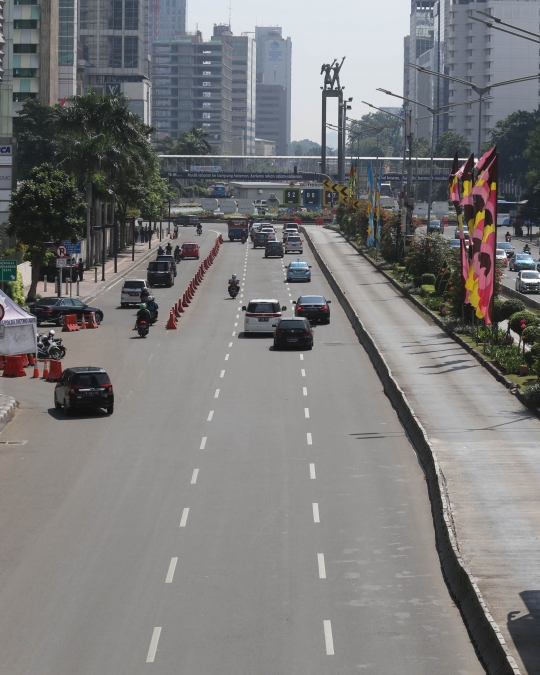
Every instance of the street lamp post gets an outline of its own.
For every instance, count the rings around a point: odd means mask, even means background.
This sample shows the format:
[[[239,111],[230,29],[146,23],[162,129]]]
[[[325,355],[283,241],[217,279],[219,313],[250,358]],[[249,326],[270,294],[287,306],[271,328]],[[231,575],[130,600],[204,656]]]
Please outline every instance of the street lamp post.
[[[481,156],[482,119],[482,105],[486,95],[492,88],[533,80],[540,79],[540,73],[534,75],[522,77],[491,84],[481,87],[471,82],[442,73],[437,72],[408,62],[407,66],[424,73],[459,83],[470,88],[478,94],[479,98],[473,101],[467,101],[463,103],[479,102],[478,133],[478,157]],[[425,104],[418,104],[428,108]],[[444,107],[453,107],[451,106],[441,106]],[[454,105],[461,105],[459,104],[451,104]]]

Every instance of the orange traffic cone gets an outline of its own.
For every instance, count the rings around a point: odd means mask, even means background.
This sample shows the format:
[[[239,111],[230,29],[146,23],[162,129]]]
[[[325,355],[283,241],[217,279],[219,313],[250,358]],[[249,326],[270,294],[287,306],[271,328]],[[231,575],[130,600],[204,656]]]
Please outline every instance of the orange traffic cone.
[[[34,365],[33,374],[33,378],[38,378],[40,377],[38,363],[34,358]]]
[[[47,360],[44,360],[43,377],[45,380],[49,377],[49,373],[48,362]]]

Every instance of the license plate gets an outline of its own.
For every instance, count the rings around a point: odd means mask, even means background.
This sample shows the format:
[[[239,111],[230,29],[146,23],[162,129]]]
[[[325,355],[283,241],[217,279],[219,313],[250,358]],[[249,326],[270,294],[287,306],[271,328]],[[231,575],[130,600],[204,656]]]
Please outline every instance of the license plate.
[[[269,320],[269,318],[267,317],[263,317],[261,318],[262,317],[258,318],[258,321],[261,322],[268,322]]]

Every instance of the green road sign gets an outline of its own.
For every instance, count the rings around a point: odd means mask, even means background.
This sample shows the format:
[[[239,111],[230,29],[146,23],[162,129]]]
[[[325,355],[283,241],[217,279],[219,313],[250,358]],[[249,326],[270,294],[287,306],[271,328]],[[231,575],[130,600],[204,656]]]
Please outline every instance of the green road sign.
[[[17,260],[0,260],[0,281],[16,281],[17,277]]]
[[[301,190],[296,188],[283,189],[283,204],[288,205],[300,205]]]

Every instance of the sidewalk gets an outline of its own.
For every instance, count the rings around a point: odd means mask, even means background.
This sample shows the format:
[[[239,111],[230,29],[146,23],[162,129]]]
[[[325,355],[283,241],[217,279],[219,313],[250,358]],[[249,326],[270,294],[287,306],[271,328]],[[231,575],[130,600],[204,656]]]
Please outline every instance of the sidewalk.
[[[463,561],[474,578],[487,605],[522,673],[538,673],[540,665],[540,421],[486,371],[478,362],[409,302],[337,233],[323,228],[305,228],[317,250],[375,342],[424,429],[437,455],[451,505],[452,524]]]
[[[77,295],[77,284],[74,282],[71,288],[71,297],[87,302],[122,277],[128,275],[131,269],[136,268],[140,262],[154,255],[161,244],[164,248],[170,238],[165,235],[160,243],[159,236],[153,236],[150,250],[148,243],[135,243],[135,254],[134,261],[132,261],[132,250],[131,246],[117,254],[117,273],[114,272],[114,259],[107,260],[105,267],[105,281],[102,281],[102,268],[100,264],[97,270],[97,284],[95,280],[95,270],[84,271],[83,281],[79,281],[79,291]],[[47,285],[47,290],[44,289],[44,282],[40,281],[37,288],[37,293],[43,297],[56,295],[55,284],[49,281]],[[66,296],[66,283],[63,281],[61,293],[62,297],[70,297],[70,284],[69,282]],[[174,246],[177,240],[171,240]]]

